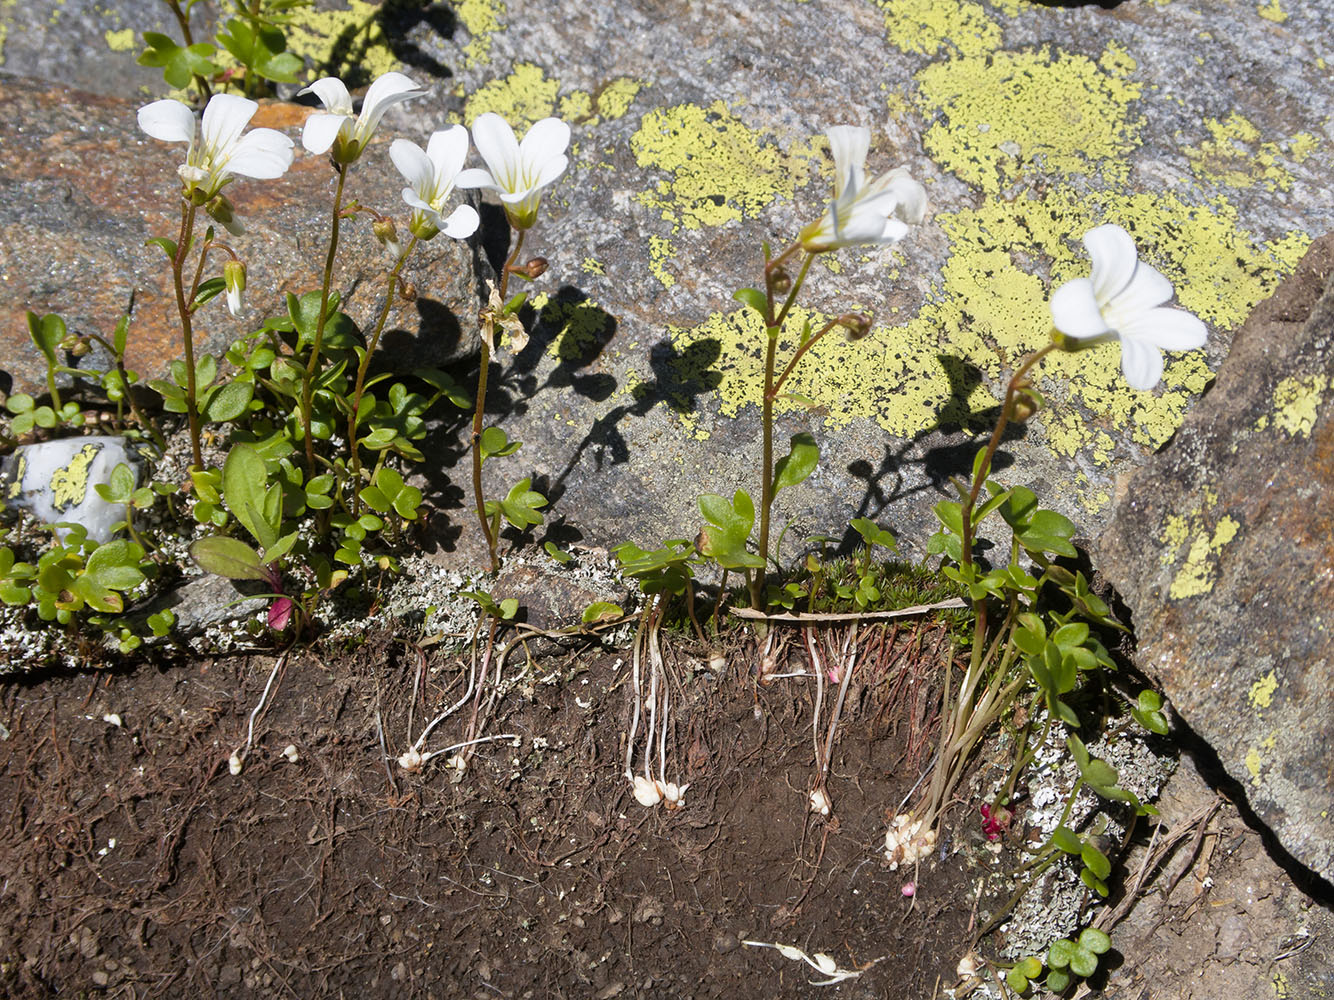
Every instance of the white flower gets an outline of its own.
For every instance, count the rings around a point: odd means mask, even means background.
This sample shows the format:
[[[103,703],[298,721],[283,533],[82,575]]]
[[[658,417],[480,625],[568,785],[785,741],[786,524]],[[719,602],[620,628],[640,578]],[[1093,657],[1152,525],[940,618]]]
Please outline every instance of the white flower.
[[[312,113],[303,126],[302,143],[306,150],[314,154],[321,154],[333,147],[335,161],[346,165],[358,159],[386,111],[393,105],[426,93],[404,74],[390,71],[377,78],[367,90],[360,115],[354,118],[352,99],[346,87],[339,79],[332,77],[321,78],[302,90],[298,94],[314,93],[324,105],[325,111]]]
[[[461,172],[457,180],[459,187],[489,189],[498,193],[511,224],[518,229],[528,229],[535,223],[541,191],[555,181],[566,169],[569,160],[565,154],[570,138],[570,127],[553,116],[534,123],[520,144],[509,124],[498,114],[487,112],[478,117],[472,127],[473,141],[487,165],[487,170],[475,168]]]
[[[390,147],[390,158],[408,184],[402,191],[403,200],[415,209],[410,227],[414,233],[424,239],[430,239],[440,231],[453,238],[464,239],[476,231],[479,221],[478,213],[471,206],[460,205],[447,217],[443,216],[446,201],[454,191],[468,150],[468,132],[462,125],[454,125],[448,129],[431,134],[425,153],[413,141],[396,139]]]
[[[227,306],[232,316],[238,316],[243,309],[243,295],[246,285],[246,269],[244,264],[238,260],[233,259],[226,262],[223,269],[223,274]]]
[[[865,177],[865,163],[870,141],[870,130],[864,127],[834,126],[826,131],[834,161],[834,196],[822,217],[802,230],[799,236],[803,248],[812,254],[854,245],[896,242],[908,233],[907,224],[918,224],[926,214],[926,195],[923,186],[912,179],[905,168],[899,167],[882,174],[867,183]]]
[[[149,136],[162,141],[189,143],[186,163],[177,168],[194,204],[201,204],[214,196],[233,174],[260,179],[274,179],[284,174],[293,161],[293,141],[274,129],[258,128],[242,133],[259,106],[253,101],[230,94],[216,94],[203,111],[197,142],[195,117],[186,105],[171,99],[156,101],[141,108],[138,113],[139,127]]]
[[[1128,384],[1141,391],[1153,388],[1161,378],[1163,367],[1162,350],[1183,351],[1203,347],[1207,337],[1206,326],[1196,317],[1181,309],[1161,307],[1175,294],[1172,285],[1161,273],[1139,259],[1132,237],[1121,227],[1110,223],[1086,232],[1082,240],[1092,260],[1091,277],[1069,280],[1051,295],[1050,306],[1054,325],[1065,337],[1094,342],[1112,338],[1120,339],[1122,353],[1121,368]]]

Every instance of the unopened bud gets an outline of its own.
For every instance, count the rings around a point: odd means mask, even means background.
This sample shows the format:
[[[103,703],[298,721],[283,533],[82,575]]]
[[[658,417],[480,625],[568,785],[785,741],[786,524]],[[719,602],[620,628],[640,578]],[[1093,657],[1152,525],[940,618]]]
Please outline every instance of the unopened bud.
[[[843,326],[847,332],[847,340],[852,341],[860,340],[870,333],[872,322],[871,317],[863,314],[846,314],[838,319],[839,325]]]
[[[546,272],[549,266],[548,260],[543,257],[534,257],[521,266],[512,269],[513,272],[531,280],[539,277]]]
[[[234,236],[244,235],[245,226],[236,214],[232,203],[223,194],[218,194],[207,203],[206,210],[208,214]]]
[[[402,299],[407,302],[412,302],[416,300],[417,296],[417,291],[414,284],[407,282],[401,282],[399,286],[399,294]]]
[[[372,225],[372,230],[377,239],[393,258],[398,259],[402,253],[395,224],[392,219],[387,217],[376,220]]]
[[[1041,395],[1032,389],[1024,389],[1014,401],[1012,420],[1021,423],[1029,419],[1042,408],[1043,402]]]
[[[780,267],[774,270],[770,277],[770,283],[773,290],[779,294],[786,294],[791,290],[792,284],[792,279],[786,270]]]
[[[71,334],[62,339],[59,346],[70,355],[77,358],[87,355],[91,349],[91,340],[86,336]]]
[[[239,315],[243,307],[243,295],[246,285],[246,269],[244,263],[234,258],[228,260],[224,265],[223,274],[229,312],[234,316]]]

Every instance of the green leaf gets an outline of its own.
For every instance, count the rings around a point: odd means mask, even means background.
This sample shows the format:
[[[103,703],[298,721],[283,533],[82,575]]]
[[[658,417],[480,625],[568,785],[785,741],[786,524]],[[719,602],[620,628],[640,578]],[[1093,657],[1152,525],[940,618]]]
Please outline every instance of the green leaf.
[[[1048,974],[1045,981],[1046,988],[1053,993],[1060,993],[1065,991],[1073,980],[1069,972],[1063,969],[1052,969]]]
[[[1083,948],[1096,955],[1106,954],[1110,949],[1112,944],[1110,936],[1102,930],[1088,926],[1080,933],[1078,944]]]
[[[745,547],[754,523],[754,503],[745,491],[737,490],[731,503],[717,494],[704,494],[698,498],[697,503],[708,524],[699,534],[700,551],[717,562],[723,569],[764,568],[765,562],[761,556],[749,553]]]
[[[961,537],[963,533],[962,508],[959,503],[951,501],[940,501],[932,509],[941,523],[949,532]]]
[[[181,46],[168,36],[155,32],[144,32],[142,38],[148,47],[136,58],[139,65],[162,69],[164,78],[169,85],[177,89],[183,89],[190,85],[195,75],[207,78],[218,72],[218,67],[210,60],[216,51],[214,46],[204,43],[197,43],[187,48]]]
[[[249,443],[240,443],[232,446],[224,463],[222,479],[222,493],[227,506],[264,550],[271,547],[278,538],[281,510],[281,491],[277,485],[269,486],[266,465],[257,448]]]
[[[1087,749],[1081,740],[1076,735],[1072,734],[1067,738],[1067,746],[1075,760],[1078,769],[1082,773],[1087,769],[1090,759]]]
[[[623,616],[624,612],[621,606],[608,601],[596,601],[589,604],[582,613],[581,620],[584,625],[595,624],[614,620]]]
[[[733,292],[733,299],[757,312],[763,322],[767,318],[768,310],[768,299],[765,293],[756,288],[746,287]]]
[[[563,565],[568,564],[572,561],[572,557],[569,553],[562,551],[553,541],[546,541],[543,546],[548,555],[556,562]]]
[[[1086,781],[1100,791],[1105,788],[1111,788],[1117,785],[1118,774],[1112,766],[1102,759],[1094,759],[1085,767],[1080,770]]]
[[[877,545],[887,548],[894,552],[898,551],[896,538],[890,531],[881,528],[873,521],[867,518],[855,518],[849,524],[864,540],[868,548]]]
[[[177,252],[177,245],[174,241],[164,238],[153,238],[145,242],[144,246],[151,246],[156,245],[162,250],[169,260],[174,260]]]
[[[1082,839],[1069,828],[1063,825],[1057,827],[1051,836],[1051,843],[1060,850],[1067,854],[1078,855],[1082,853],[1084,843]]]
[[[253,547],[238,539],[220,535],[201,538],[192,543],[189,548],[190,555],[199,566],[206,571],[233,580],[244,579],[267,581],[268,577],[259,554]]]
[[[261,557],[264,564],[275,564],[289,552],[297,540],[299,535],[298,531],[293,531],[277,540],[274,544],[265,550]]]
[[[1098,961],[1096,955],[1086,949],[1076,945],[1072,952],[1069,963],[1070,971],[1082,977],[1086,978],[1093,975],[1097,969]]]
[[[521,530],[542,523],[544,519],[538,509],[546,505],[546,497],[530,489],[532,479],[525,477],[512,488],[504,499],[487,501],[485,507],[489,516],[498,512],[513,526]]]
[[[52,365],[56,364],[56,353],[60,341],[65,338],[67,331],[65,321],[57,314],[47,314],[40,317],[29,310],[26,314],[30,340],[43,354]]]
[[[1095,876],[1101,880],[1105,880],[1110,874],[1111,868],[1110,860],[1091,842],[1085,842],[1080,853],[1081,859],[1086,867],[1093,872]]]
[[[253,397],[254,387],[250,382],[232,381],[224,384],[208,394],[207,398],[201,406],[201,412],[206,422],[227,422],[235,420],[246,412]]]
[[[484,458],[493,457],[504,457],[515,453],[521,446],[521,442],[511,442],[503,429],[493,426],[483,430],[479,440],[479,447]]]
[[[1068,966],[1076,946],[1074,942],[1064,939],[1058,939],[1049,946],[1047,964],[1052,969],[1062,969]]]
[[[194,302],[195,306],[203,305],[225,290],[225,279],[219,276],[205,280],[201,283],[196,291]]]
[[[800,433],[791,437],[789,454],[779,459],[776,465],[773,492],[775,494],[783,489],[799,484],[811,475],[819,461],[819,449],[810,433]]]
[[[1008,970],[1005,979],[1009,989],[1016,993],[1023,993],[1029,988],[1029,979],[1021,970],[1019,966],[1015,966]]]

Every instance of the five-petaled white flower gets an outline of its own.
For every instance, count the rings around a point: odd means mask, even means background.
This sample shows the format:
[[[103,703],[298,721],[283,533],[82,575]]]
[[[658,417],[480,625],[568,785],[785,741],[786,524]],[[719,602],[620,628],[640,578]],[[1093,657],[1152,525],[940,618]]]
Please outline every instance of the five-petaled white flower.
[[[565,154],[570,138],[570,127],[553,116],[536,122],[528,131],[520,144],[511,127],[499,114],[485,112],[472,125],[473,141],[489,169],[475,168],[463,171],[456,180],[459,187],[484,188],[498,193],[511,224],[518,229],[529,229],[536,220],[541,191],[556,180],[566,169],[569,160]]]
[[[306,150],[314,154],[322,154],[332,147],[334,159],[341,164],[349,164],[358,159],[386,111],[393,105],[426,93],[403,73],[389,72],[377,78],[367,90],[360,115],[354,118],[352,99],[345,85],[338,78],[328,77],[316,81],[302,90],[298,94],[314,93],[324,105],[325,111],[312,113],[306,120],[302,134],[302,143]]]
[[[896,242],[908,233],[907,225],[919,223],[926,213],[926,192],[902,167],[885,172],[867,183],[865,176],[865,163],[870,143],[870,130],[864,127],[834,126],[826,131],[834,161],[834,196],[822,217],[801,230],[798,238],[806,252],[818,253],[854,245]]]
[[[187,161],[177,169],[193,203],[200,204],[215,196],[234,174],[260,179],[274,179],[286,172],[293,160],[293,141],[274,129],[258,128],[242,133],[259,106],[253,101],[232,94],[216,94],[205,107],[196,137],[196,123],[192,111],[181,102],[170,99],[158,100],[139,109],[138,125],[149,136],[162,141],[189,143]]]
[[[468,132],[462,125],[454,125],[447,129],[433,133],[424,152],[413,142],[403,139],[395,139],[390,148],[391,159],[408,184],[402,191],[404,201],[415,209],[410,225],[411,232],[423,239],[431,239],[440,231],[453,238],[464,239],[477,230],[479,219],[476,210],[467,205],[458,205],[448,217],[443,216],[446,201],[453,192],[468,152]]]
[[[1163,374],[1162,350],[1183,351],[1203,347],[1207,337],[1206,327],[1197,317],[1181,309],[1161,307],[1175,292],[1167,277],[1139,259],[1133,238],[1119,225],[1107,224],[1087,232],[1082,239],[1092,261],[1091,277],[1071,280],[1058,288],[1051,296],[1050,307],[1055,328],[1062,334],[1078,341],[1098,342],[1108,339],[1119,339],[1122,351],[1121,368],[1128,384],[1139,390],[1153,389]]]

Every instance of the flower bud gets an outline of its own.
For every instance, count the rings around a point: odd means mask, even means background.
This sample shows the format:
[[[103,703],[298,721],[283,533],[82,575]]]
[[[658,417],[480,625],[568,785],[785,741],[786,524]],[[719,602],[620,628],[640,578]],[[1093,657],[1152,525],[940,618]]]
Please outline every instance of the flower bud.
[[[531,280],[541,276],[548,269],[549,263],[547,259],[541,256],[532,258],[519,270],[523,275]]]
[[[1011,420],[1023,423],[1030,418],[1041,409],[1044,401],[1042,397],[1037,391],[1027,387],[1019,393],[1014,402]]]
[[[372,230],[377,239],[385,248],[394,259],[400,258],[402,253],[394,220],[386,217],[376,220],[372,225]]]
[[[416,300],[417,296],[417,291],[414,284],[407,282],[400,282],[399,287],[399,295],[402,300],[408,302],[412,302]]]
[[[215,220],[234,236],[244,235],[245,227],[243,223],[235,213],[234,207],[225,195],[218,194],[207,203],[206,210],[209,216]]]
[[[77,358],[87,355],[91,349],[90,337],[71,334],[63,338],[59,346],[70,355]]]
[[[871,329],[872,320],[869,315],[849,313],[840,317],[838,323],[845,328],[848,342],[860,340],[868,335]]]
[[[240,260],[230,259],[224,265],[223,274],[229,312],[234,316],[240,315],[243,305],[243,294],[246,284],[246,267]]]
[[[779,294],[786,294],[791,290],[792,284],[792,280],[785,268],[779,267],[773,271],[770,277],[770,284],[774,291]]]

